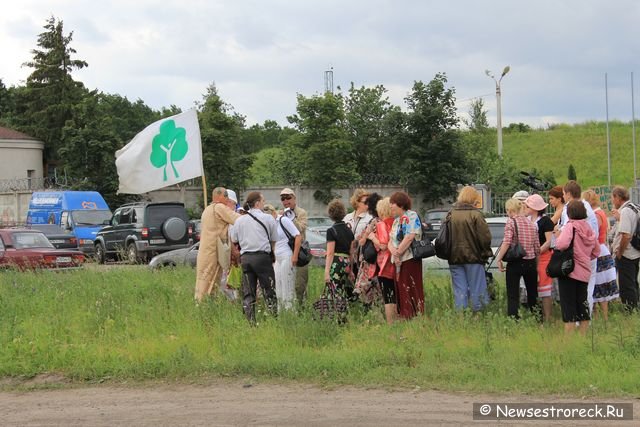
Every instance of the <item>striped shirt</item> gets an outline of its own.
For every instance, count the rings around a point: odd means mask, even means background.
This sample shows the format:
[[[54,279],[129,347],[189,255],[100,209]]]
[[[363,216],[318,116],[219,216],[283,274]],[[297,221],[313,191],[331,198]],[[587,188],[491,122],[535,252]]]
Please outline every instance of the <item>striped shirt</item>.
[[[505,226],[505,230],[503,243],[515,244],[516,240],[516,235],[514,223],[517,221],[517,239],[526,252],[524,259],[535,259],[540,253],[540,242],[536,226],[528,218],[521,215],[518,215],[512,218],[509,218]]]

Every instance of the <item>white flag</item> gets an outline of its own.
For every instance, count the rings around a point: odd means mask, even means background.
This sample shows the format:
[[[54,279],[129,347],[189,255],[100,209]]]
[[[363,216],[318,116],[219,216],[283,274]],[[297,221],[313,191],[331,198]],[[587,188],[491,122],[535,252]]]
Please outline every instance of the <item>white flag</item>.
[[[196,110],[191,108],[189,111],[154,122],[139,133],[124,147],[116,152],[116,165],[119,178],[119,186],[118,193],[139,194],[176,184],[202,175],[202,156],[201,139]]]

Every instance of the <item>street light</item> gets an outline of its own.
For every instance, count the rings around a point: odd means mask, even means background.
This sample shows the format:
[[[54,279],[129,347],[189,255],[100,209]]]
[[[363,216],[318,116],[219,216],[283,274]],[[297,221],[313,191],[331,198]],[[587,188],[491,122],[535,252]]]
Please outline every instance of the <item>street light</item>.
[[[493,74],[490,70],[485,70],[485,74],[492,79],[493,79],[496,85],[497,111],[497,127],[498,149],[498,156],[502,158],[502,128],[501,105],[501,91],[500,84],[502,79],[510,70],[510,66],[506,66],[503,70],[500,78],[496,80]]]

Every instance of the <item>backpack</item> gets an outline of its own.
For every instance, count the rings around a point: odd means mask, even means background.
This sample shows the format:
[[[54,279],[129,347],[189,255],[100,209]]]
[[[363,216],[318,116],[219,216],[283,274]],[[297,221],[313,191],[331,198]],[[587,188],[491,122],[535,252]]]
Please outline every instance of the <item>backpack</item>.
[[[627,205],[636,215],[636,225],[634,233],[632,234],[630,242],[631,246],[637,250],[640,250],[640,213],[637,207],[631,203]]]

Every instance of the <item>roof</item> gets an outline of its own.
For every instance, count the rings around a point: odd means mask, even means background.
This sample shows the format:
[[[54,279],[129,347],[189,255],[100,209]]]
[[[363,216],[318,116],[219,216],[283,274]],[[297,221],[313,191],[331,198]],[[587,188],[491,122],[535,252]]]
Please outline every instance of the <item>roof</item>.
[[[37,139],[21,132],[11,129],[3,127],[0,127],[0,140],[32,140],[37,141]]]

